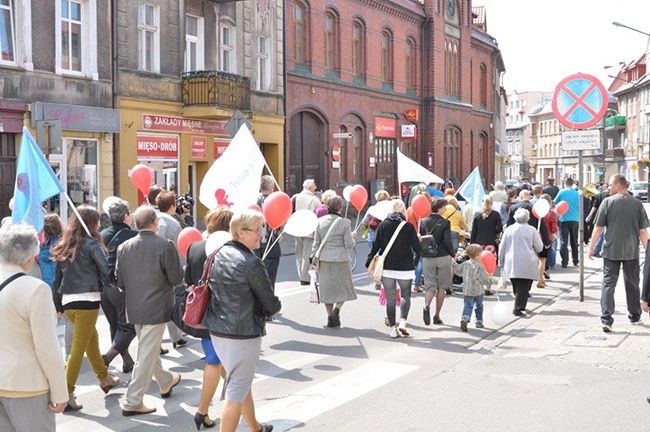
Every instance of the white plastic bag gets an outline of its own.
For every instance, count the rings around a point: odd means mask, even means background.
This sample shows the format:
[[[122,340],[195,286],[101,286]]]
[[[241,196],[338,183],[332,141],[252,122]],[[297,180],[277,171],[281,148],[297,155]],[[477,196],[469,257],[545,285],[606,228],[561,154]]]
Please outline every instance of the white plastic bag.
[[[320,304],[320,299],[318,285],[318,273],[314,270],[309,270],[310,279],[309,302],[313,304]]]

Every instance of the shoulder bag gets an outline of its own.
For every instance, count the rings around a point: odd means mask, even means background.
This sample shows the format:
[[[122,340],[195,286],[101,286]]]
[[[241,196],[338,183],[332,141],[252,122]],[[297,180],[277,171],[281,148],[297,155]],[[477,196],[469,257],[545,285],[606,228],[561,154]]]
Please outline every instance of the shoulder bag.
[[[185,307],[185,311],[183,315],[183,322],[189,326],[198,329],[205,329],[205,327],[201,324],[211,297],[209,282],[211,269],[216,255],[221,248],[217,248],[209,257],[205,264],[201,278],[196,285],[189,286]]]
[[[22,272],[21,272],[13,275],[8,278],[1,284],[0,285],[0,291],[1,291],[12,282],[20,277],[25,276],[26,274]]]
[[[381,254],[377,253],[373,258],[368,266],[368,270],[370,278],[376,282],[380,284],[383,273],[384,261],[390,250],[394,242],[402,228],[406,223],[405,221],[401,221],[391,238],[388,244]]]
[[[318,249],[312,258],[312,262],[311,264],[316,267],[316,271],[318,271],[319,267],[319,258],[324,245],[328,239],[333,229],[336,224],[340,219],[335,219],[330,226],[330,227],[326,233],[320,244]]]

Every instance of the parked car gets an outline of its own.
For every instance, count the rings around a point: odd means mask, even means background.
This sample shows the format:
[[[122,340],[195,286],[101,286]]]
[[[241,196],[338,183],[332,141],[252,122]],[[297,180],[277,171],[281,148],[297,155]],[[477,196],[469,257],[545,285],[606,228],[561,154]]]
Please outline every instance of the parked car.
[[[647,200],[648,190],[648,183],[644,181],[645,182],[632,182],[630,190],[633,196],[645,202]]]

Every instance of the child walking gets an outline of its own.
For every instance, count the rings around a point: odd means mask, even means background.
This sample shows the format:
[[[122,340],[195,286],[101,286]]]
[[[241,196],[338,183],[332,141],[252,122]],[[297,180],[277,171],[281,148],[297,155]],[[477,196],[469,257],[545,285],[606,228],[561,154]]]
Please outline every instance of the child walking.
[[[472,310],[476,307],[476,328],[483,328],[483,302],[485,286],[492,284],[492,279],[488,274],[479,259],[483,248],[477,244],[471,244],[463,251],[470,259],[459,264],[452,258],[452,267],[455,274],[463,278],[464,307],[460,324],[461,331],[467,332],[467,325],[471,318]]]

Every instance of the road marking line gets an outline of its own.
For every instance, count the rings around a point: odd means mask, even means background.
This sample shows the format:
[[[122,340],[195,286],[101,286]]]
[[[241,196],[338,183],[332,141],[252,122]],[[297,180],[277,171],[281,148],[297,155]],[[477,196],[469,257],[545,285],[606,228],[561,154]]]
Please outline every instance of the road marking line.
[[[379,361],[373,361],[357,368],[293,394],[288,395],[284,398],[256,408],[257,417],[273,424],[275,431],[282,432],[304,424],[312,419],[401,377],[419,369],[419,366]]]
[[[255,375],[254,383],[258,383],[267,379],[275,377],[287,372],[303,367],[308,364],[317,362],[330,356],[327,355],[312,353],[289,351],[285,351],[265,357],[261,357],[258,368]],[[270,366],[266,366],[267,362]]]

